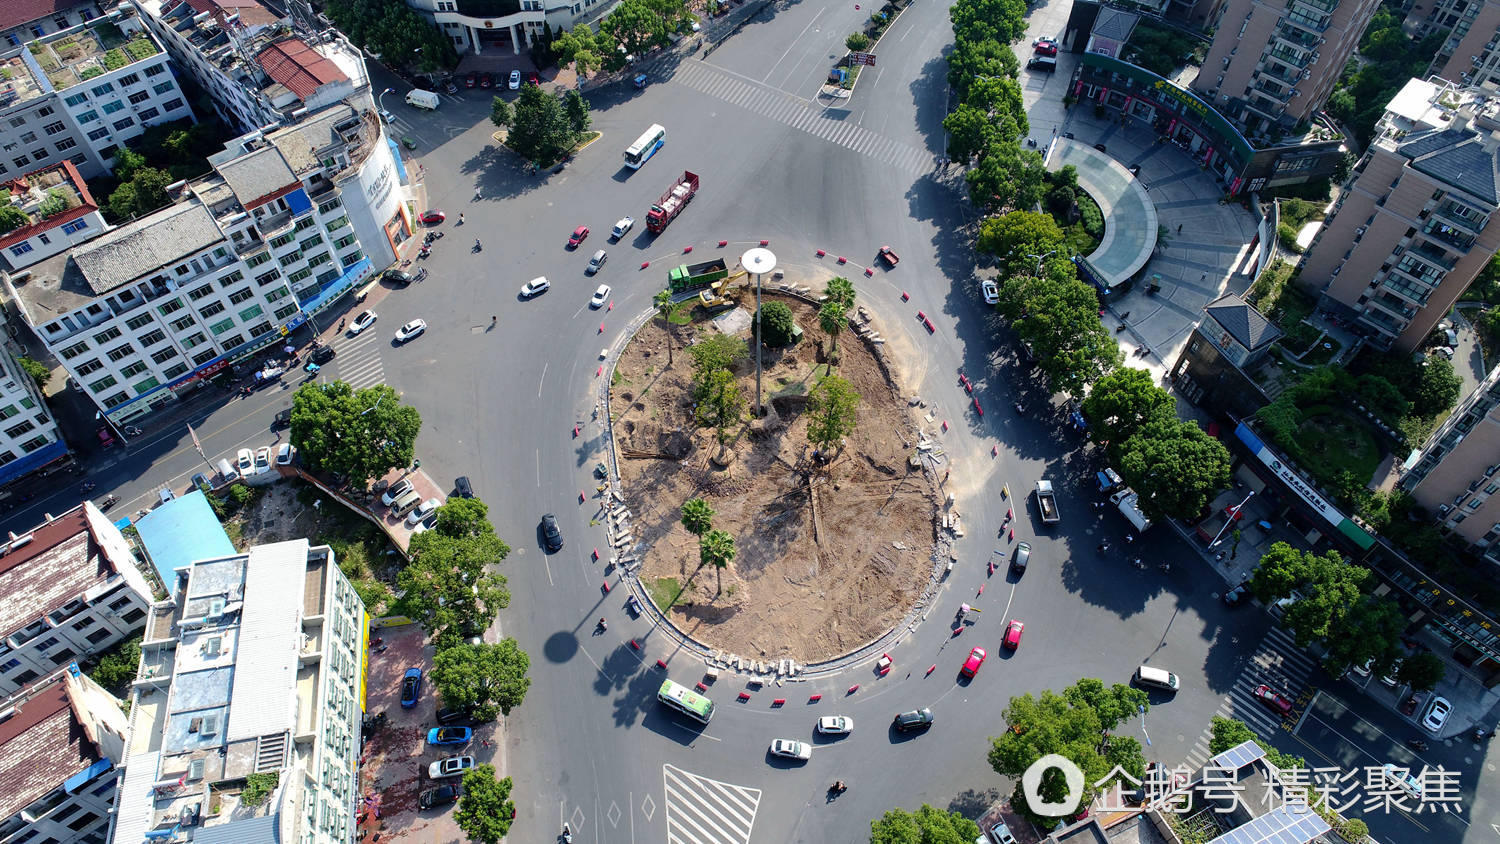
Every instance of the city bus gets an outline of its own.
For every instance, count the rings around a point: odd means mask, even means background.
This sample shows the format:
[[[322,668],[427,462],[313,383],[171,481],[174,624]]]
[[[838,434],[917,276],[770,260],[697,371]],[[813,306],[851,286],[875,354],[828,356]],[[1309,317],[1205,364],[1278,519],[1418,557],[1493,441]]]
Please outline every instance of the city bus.
[[[665,705],[704,724],[709,722],[713,714],[715,706],[709,699],[688,688],[666,679],[658,691],[658,700]]]
[[[638,169],[664,145],[665,133],[664,127],[653,123],[624,153],[624,158],[626,166],[632,169]]]

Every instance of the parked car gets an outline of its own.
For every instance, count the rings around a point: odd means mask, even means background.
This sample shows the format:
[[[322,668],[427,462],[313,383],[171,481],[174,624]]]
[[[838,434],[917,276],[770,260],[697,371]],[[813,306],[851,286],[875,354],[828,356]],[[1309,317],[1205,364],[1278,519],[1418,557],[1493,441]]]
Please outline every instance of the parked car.
[[[413,280],[413,276],[411,274],[399,269],[391,269],[383,273],[382,280],[401,287],[405,287],[411,284]]]
[[[961,668],[960,672],[963,676],[971,678],[975,676],[985,660],[987,656],[987,651],[981,647],[974,647]]]
[[[1025,573],[1028,565],[1032,550],[1031,546],[1026,541],[1020,541],[1017,545],[1012,555],[1010,565],[1012,572],[1019,575]]]
[[[525,80],[526,84],[540,86],[541,78],[539,74],[533,71],[525,73]]]
[[[443,223],[446,218],[444,211],[434,209],[430,209],[421,216],[421,222],[426,225],[434,225]]]
[[[1422,726],[1430,732],[1437,733],[1443,728],[1452,709],[1451,703],[1445,698],[1441,696],[1434,696],[1428,705],[1422,720]]]
[[[450,725],[472,720],[468,712],[465,710],[457,708],[444,708],[438,710],[436,714],[436,720],[441,725]]]
[[[207,494],[212,492],[212,484],[207,474],[199,472],[193,475],[191,479],[191,483],[193,487]]]
[[[255,459],[255,474],[260,474],[270,471],[271,465],[271,456],[269,447],[262,447],[256,450]]]
[[[405,478],[390,486],[382,496],[381,500],[384,505],[391,506],[395,501],[414,489],[414,484],[409,478]]]
[[[237,453],[236,467],[239,474],[242,478],[254,474],[254,457],[252,451],[246,448],[240,448]],[[289,417],[290,411],[287,411]]]
[[[996,281],[992,279],[984,279],[981,283],[983,298],[986,304],[991,305],[996,305],[999,301],[998,287]]]
[[[1349,672],[1355,676],[1363,679],[1371,676],[1375,658],[1372,657],[1361,665],[1355,665],[1350,667]]]
[[[607,259],[607,251],[603,249],[598,249],[591,257],[586,268],[586,275],[593,275],[599,271],[604,265]]]
[[[1034,48],[1034,54],[1042,56],[1055,57],[1059,51],[1056,43],[1044,42],[1037,44]]]
[[[893,725],[896,730],[906,732],[925,729],[931,726],[934,720],[933,712],[928,707],[899,714],[893,719]]]
[[[1012,619],[1007,627],[1001,644],[1008,649],[1013,650],[1018,649],[1024,630],[1024,625],[1021,621]]]
[[[174,492],[168,487],[163,487],[158,491],[159,503],[164,505],[174,500],[176,496]]]
[[[820,717],[816,727],[817,732],[824,735],[846,735],[852,732],[854,724],[853,719],[848,716],[837,715]]]
[[[997,821],[987,832],[989,844],[1017,844],[1017,840],[1003,821]],[[987,839],[979,839],[983,841]]]
[[[510,90],[518,90],[521,86],[522,77],[520,70],[512,70],[509,76],[508,86]]]
[[[286,408],[277,412],[271,425],[271,430],[274,431],[289,427],[291,418],[291,408]]]
[[[807,743],[790,739],[774,739],[770,747],[770,753],[775,756],[805,761],[810,759],[812,748]]]
[[[1226,605],[1232,607],[1237,606],[1245,602],[1249,597],[1249,590],[1248,581],[1244,581],[1224,594],[1223,600]]]
[[[440,786],[421,792],[419,799],[419,807],[424,810],[450,805],[457,801],[464,793],[461,784],[455,783]]]
[[[459,476],[455,482],[455,496],[462,498],[473,498],[473,492],[470,480],[467,476]]]
[[[627,216],[618,220],[611,232],[611,238],[618,240],[626,235],[631,229],[635,221],[633,217]]]
[[[428,767],[428,775],[430,779],[443,779],[462,775],[475,766],[475,760],[473,756],[467,755],[462,755],[439,760],[431,763]]]
[[[400,703],[403,708],[414,708],[419,701],[423,675],[421,668],[417,667],[411,667],[405,672],[402,683]]]
[[[444,89],[447,94],[454,95],[458,93],[459,89],[458,85],[450,79],[444,83]]]
[[[585,240],[591,231],[587,226],[579,225],[572,233],[569,237],[567,244],[568,248],[575,248]]]
[[[600,284],[596,290],[590,301],[590,307],[596,309],[605,305],[608,300],[611,293],[611,287],[606,284]]]
[[[1263,684],[1256,687],[1252,693],[1261,703],[1284,717],[1290,714],[1294,708],[1291,699],[1267,685]]]
[[[427,740],[429,744],[440,746],[468,744],[472,738],[473,729],[463,726],[444,726],[432,728],[428,731]]]
[[[488,89],[493,87],[494,83],[494,77],[492,73],[486,72],[480,73],[479,82],[479,86],[483,89]]]
[[[478,71],[470,71],[465,77],[465,88],[472,88],[476,87],[478,80]]]
[[[1398,686],[1398,674],[1404,662],[1404,658],[1399,658],[1392,663],[1390,667],[1380,678],[1382,683],[1387,687],[1394,688]]]
[[[296,454],[295,446],[288,442],[280,444],[277,449],[276,464],[282,466],[290,466],[294,459]]]
[[[433,497],[427,499],[411,511],[406,518],[406,523],[409,528],[415,527],[432,515],[437,508],[441,503],[437,498]]]
[[[563,538],[557,523],[555,515],[547,512],[542,518],[541,523],[547,550],[551,552],[559,551],[563,546]]]
[[[314,349],[310,357],[312,362],[321,366],[333,360],[336,356],[336,351],[332,346],[322,345]]]

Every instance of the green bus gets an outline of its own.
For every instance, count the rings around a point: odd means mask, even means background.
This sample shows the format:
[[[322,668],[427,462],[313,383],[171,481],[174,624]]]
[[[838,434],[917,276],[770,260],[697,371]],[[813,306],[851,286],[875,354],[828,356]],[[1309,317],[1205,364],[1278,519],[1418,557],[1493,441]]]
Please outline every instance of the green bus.
[[[715,707],[712,701],[690,689],[666,679],[662,684],[658,693],[658,700],[663,704],[702,723],[706,724],[710,721]]]

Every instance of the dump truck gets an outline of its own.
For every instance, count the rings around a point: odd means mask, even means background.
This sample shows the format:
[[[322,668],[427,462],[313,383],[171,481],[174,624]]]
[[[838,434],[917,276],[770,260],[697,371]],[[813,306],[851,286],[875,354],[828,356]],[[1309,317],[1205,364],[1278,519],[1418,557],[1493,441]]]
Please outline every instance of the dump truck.
[[[678,293],[707,286],[728,276],[728,266],[722,258],[713,260],[692,264],[681,265],[669,271],[668,276],[670,290],[674,293]]]
[[[646,220],[648,230],[653,233],[659,233],[689,204],[699,187],[699,176],[691,171],[685,171],[659,199],[658,202],[650,207]]]
[[[1036,496],[1043,524],[1055,524],[1061,521],[1055,491],[1049,479],[1039,479],[1036,483]]]
[[[1139,498],[1137,493],[1131,489],[1125,488],[1111,495],[1110,500],[1138,533],[1146,530],[1151,526],[1151,522],[1145,516],[1139,505]]]

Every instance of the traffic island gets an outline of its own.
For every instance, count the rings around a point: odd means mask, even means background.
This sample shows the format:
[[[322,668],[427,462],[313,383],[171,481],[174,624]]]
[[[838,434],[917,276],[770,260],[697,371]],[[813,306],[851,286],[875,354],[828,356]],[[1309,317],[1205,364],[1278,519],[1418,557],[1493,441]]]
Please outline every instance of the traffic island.
[[[937,539],[940,500],[935,474],[918,453],[924,438],[881,351],[883,341],[870,326],[868,312],[858,305],[838,339],[835,367],[811,289],[767,284],[764,302],[786,305],[802,337],[790,346],[764,349],[764,416],[741,415],[720,429],[699,424],[694,391],[694,359],[688,348],[722,334],[744,340],[750,351],[731,364],[728,379],[750,405],[755,401],[755,370],[750,328],[755,292],[740,280],[677,307],[670,320],[648,319],[621,350],[611,377],[608,402],[619,483],[604,507],[629,519],[613,550],[638,577],[642,590],[681,634],[705,648],[768,664],[820,662],[867,646],[903,623],[935,578],[943,548]],[[859,395],[857,426],[838,447],[820,452],[809,440],[809,396],[829,374],[845,379]],[[732,536],[736,552],[727,566],[719,570],[700,553],[700,539],[683,526],[683,506],[691,499],[702,499],[712,511],[710,528]]]

